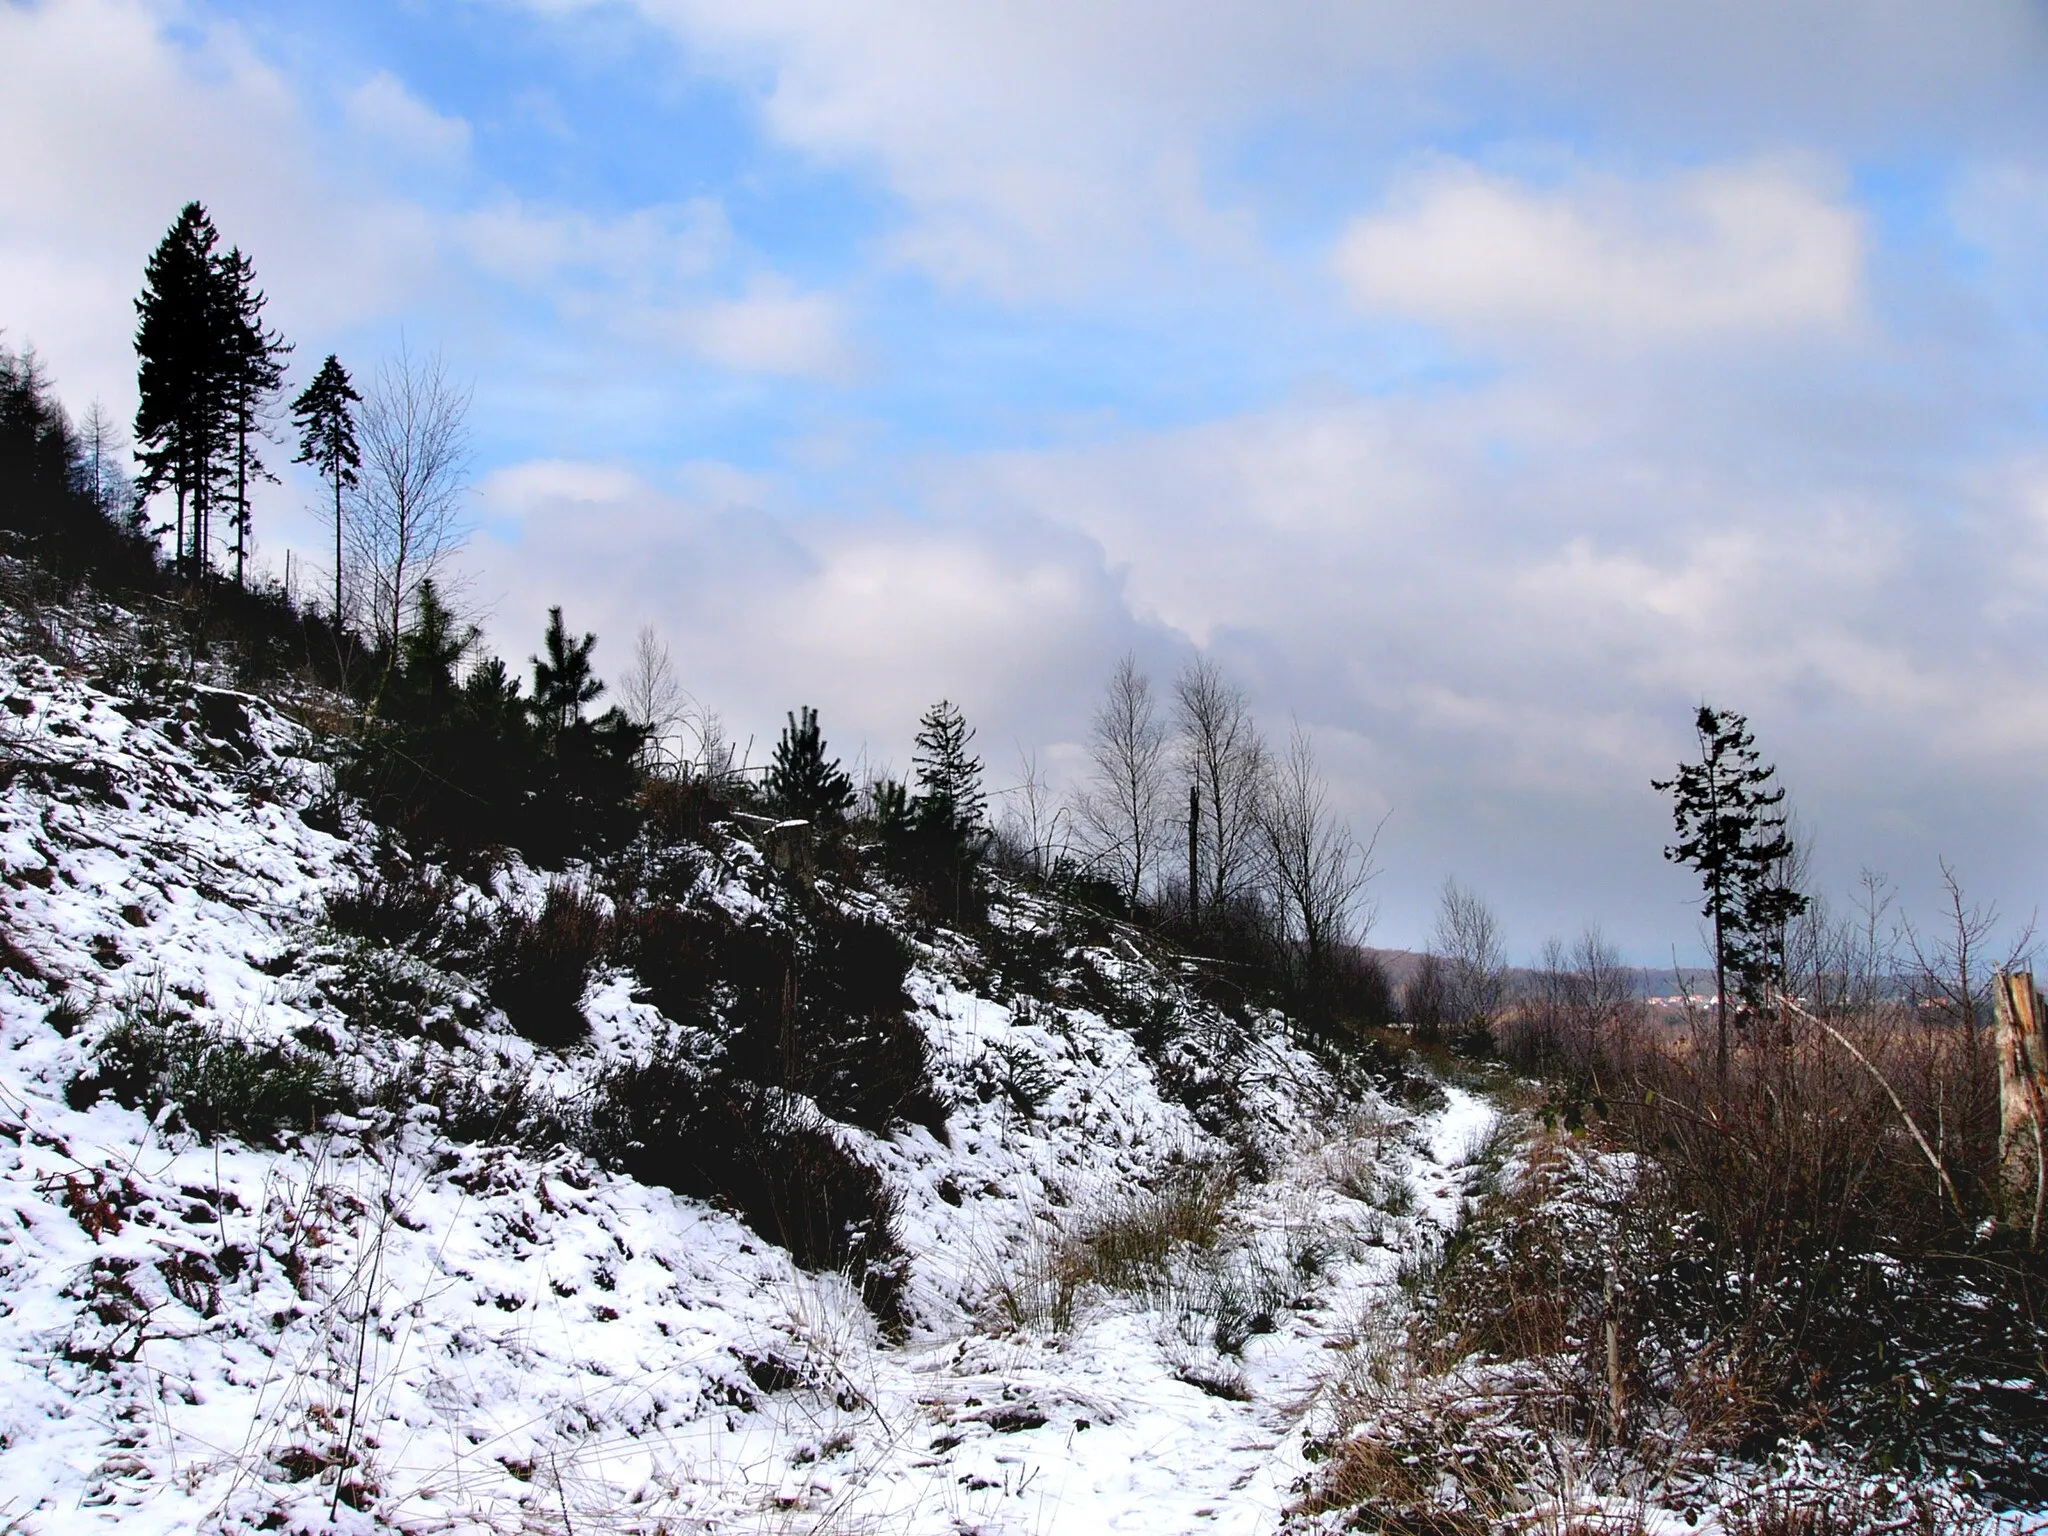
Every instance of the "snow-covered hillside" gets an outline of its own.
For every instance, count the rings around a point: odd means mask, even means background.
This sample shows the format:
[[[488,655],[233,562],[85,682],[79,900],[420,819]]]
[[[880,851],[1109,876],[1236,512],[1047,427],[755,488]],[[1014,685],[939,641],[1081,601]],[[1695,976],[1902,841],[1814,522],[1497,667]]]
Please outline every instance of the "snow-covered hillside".
[[[1229,1077],[1231,1123],[1197,1115],[1132,1029],[1073,999],[1019,994],[961,934],[926,934],[908,984],[946,1110],[942,1127],[828,1128],[890,1188],[906,1265],[902,1327],[884,1331],[844,1276],[809,1273],[729,1213],[614,1174],[572,1147],[456,1136],[454,1097],[483,1082],[569,1103],[607,1062],[635,1058],[667,1026],[623,971],[598,971],[583,999],[591,1036],[559,1056],[533,1046],[459,983],[419,984],[375,1025],[347,992],[376,970],[321,920],[327,896],[368,876],[367,840],[314,830],[301,815],[321,784],[306,735],[261,700],[191,682],[119,688],[85,636],[62,668],[12,645],[0,660],[0,1114],[0,1526],[20,1531],[254,1529],[1170,1532],[1276,1529],[1303,1473],[1302,1426],[1333,1363],[1392,1296],[1398,1263],[1450,1223],[1488,1111],[1455,1089],[1409,1108],[1332,1077],[1273,1017],[1246,1029],[1201,1006],[1133,939],[1112,934],[1076,962],[1179,1018],[1176,1040]],[[259,1141],[198,1136],[174,1104],[152,1115],[94,1090],[97,1046],[138,1019],[177,1022],[165,1040],[278,1048],[351,1084],[354,1109]],[[761,862],[737,842],[703,870],[694,899],[738,908],[763,901]],[[496,911],[539,902],[541,880],[517,866],[463,899]],[[992,923],[1023,933],[1052,919],[1035,897],[998,890]]]

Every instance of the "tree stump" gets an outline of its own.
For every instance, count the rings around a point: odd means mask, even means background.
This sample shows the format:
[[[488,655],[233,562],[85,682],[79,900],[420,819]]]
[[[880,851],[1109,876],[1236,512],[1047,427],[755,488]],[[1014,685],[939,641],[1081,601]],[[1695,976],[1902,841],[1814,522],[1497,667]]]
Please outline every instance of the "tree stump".
[[[2032,1245],[2039,1248],[2045,1203],[2048,1199],[2048,1148],[2044,1148],[2044,1131],[2048,1131],[2048,1035],[2043,1032],[2048,1009],[2029,972],[1998,973],[1994,987],[1997,1018],[1997,1049],[2000,1083],[2000,1143],[2001,1194],[2009,1223],[2028,1227]]]

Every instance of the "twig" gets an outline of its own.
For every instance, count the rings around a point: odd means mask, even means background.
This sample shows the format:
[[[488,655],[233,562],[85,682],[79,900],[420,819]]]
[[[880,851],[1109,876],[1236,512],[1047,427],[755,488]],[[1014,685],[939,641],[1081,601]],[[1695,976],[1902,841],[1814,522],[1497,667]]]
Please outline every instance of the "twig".
[[[1906,1128],[1935,1172],[1959,1219],[1967,1225],[1968,1217],[1944,1163],[1922,1132],[1900,1096],[1875,1064],[1849,1039],[1827,1021],[1806,1009],[1788,995],[1780,993],[1780,1002],[1787,1009],[1819,1027],[1846,1050],[1873,1078],[1892,1102]]]

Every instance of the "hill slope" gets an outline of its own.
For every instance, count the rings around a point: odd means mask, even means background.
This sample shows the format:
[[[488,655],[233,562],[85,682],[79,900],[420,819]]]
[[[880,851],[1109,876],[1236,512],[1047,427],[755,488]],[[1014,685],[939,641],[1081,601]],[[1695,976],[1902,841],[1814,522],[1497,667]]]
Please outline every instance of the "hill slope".
[[[912,920],[898,894],[822,877],[805,901],[893,934],[908,954],[905,1016],[922,1038],[931,1102],[924,1113],[833,1116],[815,1097],[779,1092],[774,1112],[877,1178],[894,1244],[870,1237],[896,1288],[880,1319],[862,1301],[861,1267],[815,1274],[728,1210],[626,1176],[617,1085],[631,1068],[731,1054],[737,993],[713,986],[697,1019],[665,1017],[631,968],[600,961],[579,999],[589,1033],[545,1049],[510,1027],[507,989],[428,942],[380,943],[328,920],[328,904],[393,891],[366,829],[308,826],[324,775],[312,740],[262,700],[132,668],[117,615],[75,628],[60,666],[9,642],[0,669],[0,1160],[8,1209],[0,1222],[0,1518],[27,1532],[114,1521],[123,1529],[471,1529],[1020,1531],[1273,1529],[1303,1468],[1300,1423],[1331,1356],[1457,1209],[1462,1160],[1489,1117],[1464,1093],[1425,1093],[1426,1114],[1333,1076],[1275,1017],[1218,1010],[1133,936],[998,885],[984,942]],[[811,943],[784,876],[726,825],[681,851],[674,909],[704,923]],[[550,882],[516,864],[479,886],[434,873],[438,923],[489,937],[545,911]],[[607,922],[626,916],[589,870],[579,887]]]

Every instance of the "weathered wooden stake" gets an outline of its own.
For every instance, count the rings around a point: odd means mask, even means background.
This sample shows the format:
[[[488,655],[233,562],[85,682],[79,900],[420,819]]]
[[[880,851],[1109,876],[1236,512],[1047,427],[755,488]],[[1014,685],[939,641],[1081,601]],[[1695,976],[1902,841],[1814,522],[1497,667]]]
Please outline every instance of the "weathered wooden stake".
[[[2048,1017],[2048,1006],[2036,989],[2031,972],[1998,973],[1994,978],[2001,1113],[1999,1145],[2002,1195],[2011,1220],[2027,1220],[2032,1246],[2039,1248],[2048,1187],[2048,1148],[2044,1148],[2044,1130],[2048,1130],[2048,1036],[2044,1036],[2044,1017]]]
[[[1607,1378],[1611,1435],[1617,1443],[1621,1440],[1624,1426],[1624,1392],[1620,1353],[1620,1335],[1616,1276],[1610,1264],[1605,1277],[1605,1333]]]

